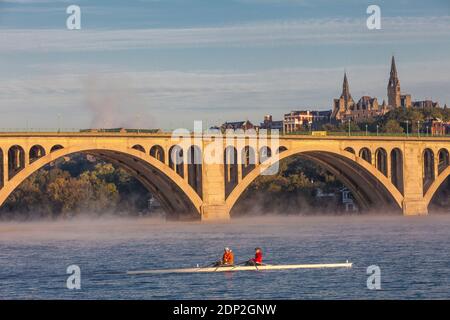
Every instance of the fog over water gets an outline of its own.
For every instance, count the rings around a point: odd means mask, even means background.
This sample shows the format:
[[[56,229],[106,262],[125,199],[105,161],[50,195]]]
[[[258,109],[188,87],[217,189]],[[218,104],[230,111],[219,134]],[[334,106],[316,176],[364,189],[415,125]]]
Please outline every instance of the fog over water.
[[[236,218],[227,223],[171,222],[156,218],[105,218],[26,222],[1,222],[0,227],[0,298],[73,298],[94,299],[98,298],[141,299],[197,299],[258,298],[288,299],[399,298],[450,298],[450,257],[448,250],[450,239],[450,215],[431,215],[424,217],[349,215],[345,216],[283,217],[275,216]],[[274,264],[329,263],[352,261],[354,265],[353,269],[319,270],[290,270],[280,271],[130,276],[125,274],[126,270],[189,267],[207,264],[219,258],[225,245],[234,249],[237,263],[252,257],[254,246],[263,247],[265,262]],[[366,288],[366,267],[377,264],[381,269],[381,290],[373,291]],[[65,285],[67,277],[66,268],[74,263],[81,268],[81,290],[68,290]]]

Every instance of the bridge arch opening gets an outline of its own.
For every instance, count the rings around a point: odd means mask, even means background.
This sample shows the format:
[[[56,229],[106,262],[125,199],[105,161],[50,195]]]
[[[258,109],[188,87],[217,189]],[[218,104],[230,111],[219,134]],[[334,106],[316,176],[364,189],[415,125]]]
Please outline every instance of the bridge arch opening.
[[[443,181],[437,189],[431,198],[428,208],[429,208],[429,213],[432,214],[436,213],[441,214],[450,214],[450,173]]]
[[[11,179],[22,170],[25,168],[25,152],[23,148],[18,145],[14,145],[9,148],[8,155],[8,179]]]
[[[350,147],[346,147],[344,150],[353,154],[355,154],[355,150],[354,149]]]
[[[145,153],[145,148],[141,145],[137,144],[133,146],[132,149],[138,150],[139,151]]]
[[[428,189],[431,185],[435,179],[435,164],[434,153],[431,149],[427,148],[423,151],[422,157],[423,159],[423,183],[424,195]]]
[[[141,183],[159,202],[166,213],[167,219],[200,219],[200,213],[201,199],[196,195],[194,191],[188,191],[191,187],[168,169],[164,169],[164,165],[157,161],[147,155],[141,155],[142,152],[125,150],[96,149],[72,147],[59,151],[56,157],[49,154],[40,158],[15,175],[8,183],[10,184],[7,192],[0,193],[0,207],[14,190],[15,190],[27,179],[34,173],[52,163],[58,162],[59,159],[71,157],[76,154],[84,154],[91,155],[98,159],[102,159],[109,163],[122,168]]]
[[[38,145],[35,145],[31,147],[29,153],[29,162],[30,164],[42,157],[46,155],[45,150],[42,146]]]
[[[403,194],[403,160],[402,151],[398,148],[393,148],[390,155],[391,159],[391,181],[396,188]]]
[[[62,149],[65,148],[61,145],[56,145],[52,146],[52,147],[50,151],[51,153]]]
[[[188,183],[195,191],[202,198],[202,153],[200,147],[193,145],[189,147],[188,154]]]
[[[267,146],[264,146],[260,148],[259,153],[259,162],[262,163],[268,159],[272,156],[272,152],[271,148]]]
[[[281,146],[278,148],[276,153],[279,154],[285,151],[287,151],[287,148],[285,146]]]
[[[250,146],[245,146],[242,150],[242,178],[243,178],[252,171],[255,167],[256,163],[256,159],[255,150]]]
[[[285,169],[285,163],[297,158],[309,161],[331,174],[350,191],[361,212],[371,211],[382,212],[389,212],[401,214],[401,206],[402,196],[388,180],[375,168],[368,164],[357,162],[349,155],[328,151],[310,150],[295,151],[291,150],[284,157],[280,157],[280,167],[288,176],[277,177],[273,183],[267,175],[260,179],[257,179],[264,183],[270,182],[270,188],[275,191],[281,188],[285,185],[291,185],[286,180],[293,171],[289,168]],[[257,170],[252,172],[243,181],[247,182],[241,188],[240,186],[228,196],[227,201],[231,209],[231,215],[237,215],[245,205],[236,203],[248,203],[248,201],[242,201],[239,199],[249,197],[252,184],[255,191],[260,193],[261,187],[253,185],[254,181],[259,176],[258,167]],[[283,200],[278,201],[277,197],[272,195],[257,197],[257,201],[265,201],[265,199],[270,199],[270,201],[279,202],[282,206]],[[309,180],[304,177],[299,177],[301,182],[301,188],[310,188],[310,185],[314,179]],[[320,196],[327,196],[326,193],[322,192]],[[266,209],[264,205],[261,208]],[[314,211],[314,207],[310,209]],[[325,203],[328,201],[321,201]]]
[[[184,178],[184,153],[182,147],[178,145],[173,145],[169,150],[169,167],[175,171],[180,177]]]
[[[151,147],[150,152],[150,156],[151,156],[156,159],[163,163],[165,163],[165,156],[164,149],[159,145],[155,145]]]
[[[370,150],[371,149],[363,147],[359,152],[359,157],[363,159],[369,163],[372,163],[372,155]]]
[[[232,146],[227,146],[224,152],[224,169],[225,193],[225,197],[228,197],[229,195],[238,184],[238,161],[237,152],[236,148]]]
[[[385,149],[383,148],[378,148],[375,153],[376,164],[376,168],[385,176],[387,177],[387,167],[388,169],[387,160],[387,153]]]
[[[447,149],[443,148],[438,151],[438,174],[440,175],[446,168],[450,166],[450,163],[449,152]]]

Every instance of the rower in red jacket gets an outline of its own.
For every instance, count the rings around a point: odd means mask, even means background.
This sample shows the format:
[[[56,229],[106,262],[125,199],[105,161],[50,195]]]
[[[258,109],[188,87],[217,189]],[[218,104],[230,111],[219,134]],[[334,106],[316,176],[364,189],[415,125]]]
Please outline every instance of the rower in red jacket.
[[[261,248],[257,247],[256,249],[255,247],[255,257],[249,260],[247,264],[250,265],[262,265],[263,263],[262,251]]]

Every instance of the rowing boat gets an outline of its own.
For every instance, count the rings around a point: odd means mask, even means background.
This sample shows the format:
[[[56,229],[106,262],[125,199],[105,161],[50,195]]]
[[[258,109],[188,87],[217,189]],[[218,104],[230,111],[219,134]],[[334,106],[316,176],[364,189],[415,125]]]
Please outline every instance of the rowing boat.
[[[346,263],[320,264],[303,264],[281,265],[271,265],[245,266],[230,266],[208,267],[185,268],[177,269],[160,269],[133,271],[129,271],[126,273],[130,275],[149,274],[176,273],[192,273],[215,272],[223,272],[246,271],[252,271],[275,270],[300,269],[309,269],[332,268],[352,268],[352,263],[347,261]]]

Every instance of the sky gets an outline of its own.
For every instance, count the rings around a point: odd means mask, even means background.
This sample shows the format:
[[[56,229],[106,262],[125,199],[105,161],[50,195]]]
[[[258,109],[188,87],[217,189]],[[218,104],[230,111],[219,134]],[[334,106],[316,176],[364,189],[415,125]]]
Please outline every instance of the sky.
[[[192,128],[194,120],[202,120],[204,128],[227,121],[248,120],[259,124],[265,114],[272,114],[276,120],[292,110],[331,110],[332,100],[341,94],[343,72],[347,72],[352,96],[356,101],[363,95],[376,96],[381,103],[386,97],[391,55],[395,54],[402,92],[411,94],[413,100],[433,99],[450,106],[450,0],[400,0],[396,1],[334,0],[88,0],[0,0],[0,130],[19,128],[23,129],[116,127],[139,128]],[[67,30],[66,25],[66,8],[73,4],[81,7],[81,30]],[[366,7],[376,3],[381,9],[381,30],[368,30]]]

